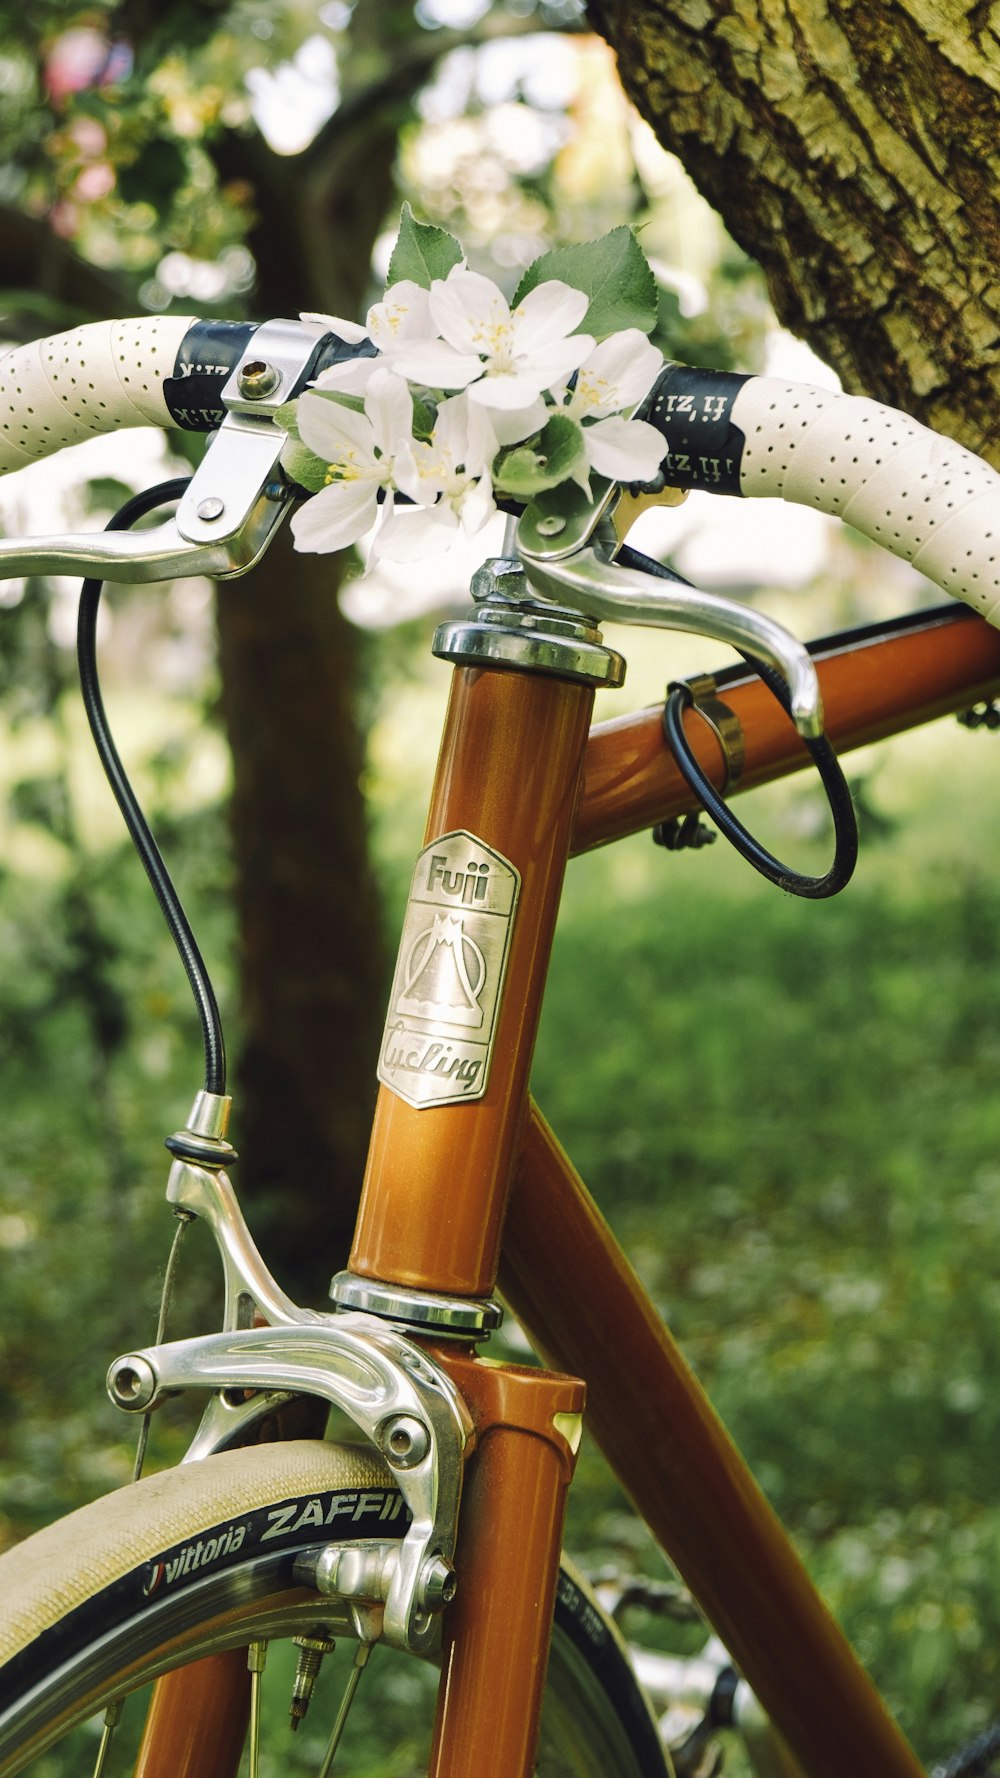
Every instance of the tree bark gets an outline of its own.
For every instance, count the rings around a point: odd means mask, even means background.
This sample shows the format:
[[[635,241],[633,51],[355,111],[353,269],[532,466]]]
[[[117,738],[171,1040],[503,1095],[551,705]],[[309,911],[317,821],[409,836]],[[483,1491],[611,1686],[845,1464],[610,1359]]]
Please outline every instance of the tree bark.
[[[1000,463],[1000,15],[996,5],[908,0],[877,6],[860,0],[591,0],[591,16],[616,51],[625,89],[665,146],[676,153],[736,239],[764,268],[778,317],[835,367],[847,388],[885,399]]]

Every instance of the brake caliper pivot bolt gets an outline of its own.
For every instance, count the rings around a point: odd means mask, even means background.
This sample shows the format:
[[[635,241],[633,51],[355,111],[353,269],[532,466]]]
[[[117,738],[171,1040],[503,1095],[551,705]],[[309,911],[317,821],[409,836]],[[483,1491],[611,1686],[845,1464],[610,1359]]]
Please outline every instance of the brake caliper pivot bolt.
[[[143,1411],[151,1404],[157,1388],[157,1380],[152,1367],[147,1360],[135,1353],[116,1360],[109,1369],[107,1380],[107,1391],[112,1403],[124,1411],[130,1412]]]
[[[387,1419],[379,1429],[377,1436],[379,1447],[391,1465],[396,1468],[407,1469],[415,1467],[424,1459],[430,1447],[430,1439],[426,1426],[414,1416],[400,1413]]]

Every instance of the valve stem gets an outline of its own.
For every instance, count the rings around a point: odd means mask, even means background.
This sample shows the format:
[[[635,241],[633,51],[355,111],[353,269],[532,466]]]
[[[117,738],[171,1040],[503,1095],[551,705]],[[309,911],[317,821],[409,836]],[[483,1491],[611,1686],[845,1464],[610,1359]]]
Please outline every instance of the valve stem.
[[[311,1635],[296,1636],[293,1640],[299,1651],[289,1711],[291,1731],[297,1730],[309,1707],[314,1687],[324,1656],[334,1649],[336,1643],[319,1629]]]

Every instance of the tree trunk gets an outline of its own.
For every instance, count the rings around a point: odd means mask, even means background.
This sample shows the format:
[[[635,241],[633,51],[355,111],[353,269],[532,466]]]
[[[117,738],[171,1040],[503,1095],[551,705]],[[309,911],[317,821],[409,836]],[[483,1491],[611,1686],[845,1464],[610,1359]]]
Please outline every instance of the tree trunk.
[[[834,366],[848,389],[885,399],[1000,463],[1000,69],[1000,24],[996,5],[951,5],[948,0],[897,0],[889,7],[851,0],[590,0],[593,21],[616,50],[625,89],[665,146],[676,153],[738,242],[763,265],[778,317]]]
[[[367,1147],[385,988],[378,897],[368,859],[365,809],[361,787],[362,746],[357,724],[358,656],[356,636],[337,608],[344,556],[299,556],[287,533],[248,579],[219,586],[217,610],[224,713],[233,759],[232,827],[238,883],[242,1039],[235,1069],[234,1134],[241,1156],[237,1180],[254,1228],[280,1280],[293,1295],[322,1300],[333,1271],[346,1260]],[[277,157],[256,136],[231,139],[218,150],[220,177],[240,177],[253,185],[257,221],[249,242],[259,266],[253,306],[260,319],[315,309],[353,317],[363,305],[374,241],[390,205],[398,116],[374,108],[331,135],[322,156]]]
[[[234,1131],[241,1156],[237,1179],[255,1229],[280,1280],[292,1293],[323,1298],[332,1269],[346,1257],[374,1098],[376,1053],[382,1015],[382,961],[377,897],[368,862],[360,782],[362,749],[355,717],[356,645],[337,604],[337,567],[329,558],[293,556],[287,533],[273,546],[265,566],[247,580],[220,585],[217,602],[223,710],[234,762],[232,828],[237,861],[242,1041],[237,1061]]]

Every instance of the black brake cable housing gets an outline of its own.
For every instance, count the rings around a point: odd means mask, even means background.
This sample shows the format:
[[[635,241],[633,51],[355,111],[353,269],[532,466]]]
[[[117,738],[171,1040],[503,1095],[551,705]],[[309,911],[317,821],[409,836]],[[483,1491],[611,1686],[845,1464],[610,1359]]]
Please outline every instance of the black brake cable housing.
[[[78,613],[77,654],[83,700],[98,755],[131,838],[144,867],[188,977],[202,1027],[205,1063],[204,1091],[221,1097],[226,1094],[226,1058],[220,1011],[210,977],[177,892],[123,766],[108,724],[98,677],[96,646],[97,618],[103,586],[101,579],[84,580]],[[181,498],[190,478],[179,478],[134,496],[121,507],[105,528],[116,531],[129,530],[138,520],[157,507]]]

